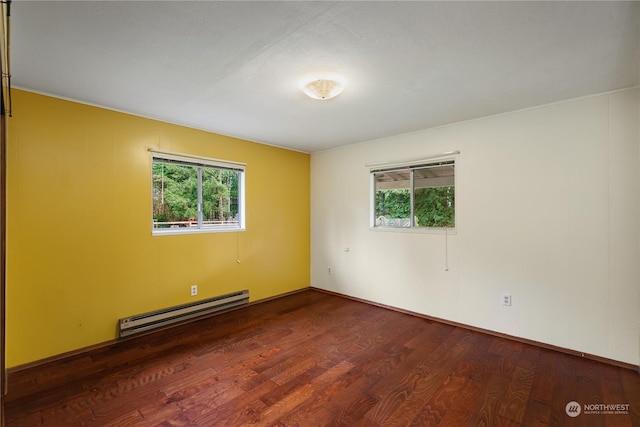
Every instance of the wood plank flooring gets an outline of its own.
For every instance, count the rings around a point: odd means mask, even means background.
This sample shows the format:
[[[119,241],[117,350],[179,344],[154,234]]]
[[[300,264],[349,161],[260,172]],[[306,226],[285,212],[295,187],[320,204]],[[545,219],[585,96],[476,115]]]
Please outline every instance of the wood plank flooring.
[[[636,372],[404,314],[314,290],[306,291],[116,344],[53,363],[13,373],[9,379],[9,392],[5,406],[7,426],[231,426],[248,425],[271,426],[562,426],[640,426],[640,375]],[[584,414],[569,418],[564,407],[571,401],[587,404],[629,404],[628,414]]]

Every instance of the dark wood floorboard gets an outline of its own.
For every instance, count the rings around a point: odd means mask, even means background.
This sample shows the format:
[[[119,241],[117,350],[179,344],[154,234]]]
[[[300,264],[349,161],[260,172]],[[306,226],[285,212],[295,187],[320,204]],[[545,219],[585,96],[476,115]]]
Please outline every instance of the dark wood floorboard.
[[[305,426],[577,426],[640,427],[640,375],[633,371],[408,315],[314,290],[309,290],[144,336],[134,338],[59,361],[11,373],[5,410],[8,427],[73,426]],[[573,419],[566,414],[565,405],[572,400],[584,404],[630,404],[629,414],[582,414]]]

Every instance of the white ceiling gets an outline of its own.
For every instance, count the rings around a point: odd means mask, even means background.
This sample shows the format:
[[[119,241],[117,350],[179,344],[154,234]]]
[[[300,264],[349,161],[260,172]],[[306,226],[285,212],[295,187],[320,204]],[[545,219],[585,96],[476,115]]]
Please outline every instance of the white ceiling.
[[[13,1],[11,13],[11,69],[13,86],[273,145],[310,152],[640,84],[640,2],[333,2],[91,1]],[[304,79],[336,75],[347,83],[344,92],[334,100],[320,101],[309,99],[299,90]]]

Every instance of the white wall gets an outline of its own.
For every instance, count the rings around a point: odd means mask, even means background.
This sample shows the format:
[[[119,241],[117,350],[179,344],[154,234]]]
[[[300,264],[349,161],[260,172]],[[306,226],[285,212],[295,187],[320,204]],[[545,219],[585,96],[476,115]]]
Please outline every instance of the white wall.
[[[640,162],[639,89],[632,89],[476,120],[312,154],[311,163],[311,282],[313,286],[424,314],[638,365],[640,349]],[[369,171],[365,163],[418,158],[457,149],[461,151],[456,164],[456,232],[452,235],[369,230]],[[500,306],[500,292],[512,293],[512,307]],[[449,271],[445,271],[445,246],[448,250]]]

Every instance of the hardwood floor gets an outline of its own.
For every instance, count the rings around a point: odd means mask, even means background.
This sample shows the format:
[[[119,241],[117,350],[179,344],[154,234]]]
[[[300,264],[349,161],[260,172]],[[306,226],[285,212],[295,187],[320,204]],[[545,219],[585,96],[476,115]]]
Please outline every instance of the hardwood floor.
[[[427,426],[640,426],[640,377],[637,372],[435,322],[312,290],[305,291],[150,335],[135,338],[57,362],[11,374],[5,410],[8,426],[232,426],[252,424],[263,426]],[[584,404],[629,404],[629,414],[581,414],[572,419],[564,409],[571,400]]]

